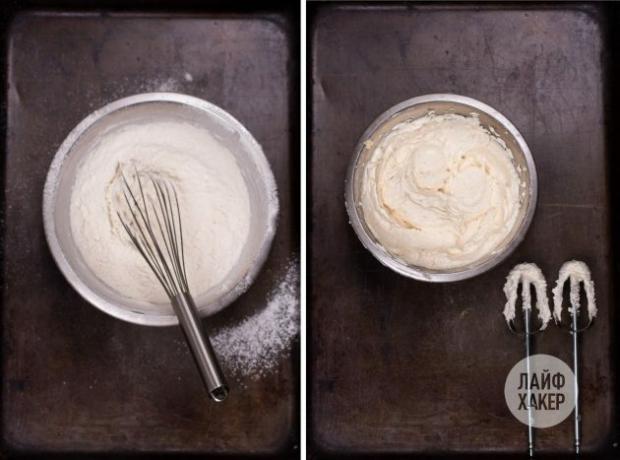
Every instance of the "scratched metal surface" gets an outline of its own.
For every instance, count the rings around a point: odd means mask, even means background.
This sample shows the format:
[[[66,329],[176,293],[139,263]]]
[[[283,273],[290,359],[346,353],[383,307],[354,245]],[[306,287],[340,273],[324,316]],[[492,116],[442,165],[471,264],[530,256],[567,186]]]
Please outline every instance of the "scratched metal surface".
[[[393,5],[316,5],[310,10],[311,76],[311,284],[310,439],[315,456],[346,453],[520,453],[526,446],[526,429],[510,415],[503,396],[504,381],[511,367],[523,356],[523,343],[508,332],[500,313],[505,301],[502,290],[505,277],[513,265],[525,261],[537,262],[552,285],[563,262],[574,257],[589,263],[596,284],[600,319],[582,338],[582,391],[584,452],[611,448],[613,417],[610,321],[613,303],[610,276],[610,204],[606,171],[608,160],[604,123],[604,81],[602,21],[596,10],[575,5],[563,8]],[[356,143],[366,127],[384,110],[403,100],[423,94],[450,91],[480,99],[504,113],[523,134],[532,151],[539,173],[539,205],[526,240],[505,263],[475,279],[449,284],[427,284],[407,279],[384,268],[363,248],[348,223],[343,201],[345,172]],[[539,452],[570,452],[572,448],[572,418],[551,429],[536,431]],[[571,343],[569,335],[552,326],[535,340],[535,351],[549,353],[571,362]]]
[[[41,213],[42,188],[47,170],[57,148],[71,129],[92,110],[121,97],[145,91],[177,91],[201,97],[222,107],[239,119],[260,142],[273,169],[279,189],[280,205],[279,226],[271,253],[255,284],[235,303],[209,321],[211,330],[236,324],[247,314],[261,310],[298,248],[297,201],[292,174],[296,169],[291,137],[294,124],[289,119],[295,84],[292,80],[289,18],[283,15],[183,15],[30,13],[18,15],[9,28],[5,203],[3,327],[3,445],[7,452],[155,452],[289,455],[297,436],[297,356],[285,357],[272,375],[256,380],[231,376],[231,397],[218,406],[207,399],[179,329],[142,327],[117,320],[90,306],[72,290],[54,264],[44,238]]]

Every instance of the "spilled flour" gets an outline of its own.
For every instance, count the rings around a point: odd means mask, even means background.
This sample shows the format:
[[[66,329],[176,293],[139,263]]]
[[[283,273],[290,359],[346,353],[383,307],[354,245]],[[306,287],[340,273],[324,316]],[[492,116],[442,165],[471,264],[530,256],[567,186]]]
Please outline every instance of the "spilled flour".
[[[299,279],[297,262],[291,262],[288,267],[285,274],[270,294],[268,298],[266,307],[260,311],[248,317],[235,326],[221,329],[212,335],[211,339],[219,357],[229,370],[239,377],[248,377],[257,379],[274,371],[283,356],[289,351],[292,344],[299,331],[299,298],[298,285]]]

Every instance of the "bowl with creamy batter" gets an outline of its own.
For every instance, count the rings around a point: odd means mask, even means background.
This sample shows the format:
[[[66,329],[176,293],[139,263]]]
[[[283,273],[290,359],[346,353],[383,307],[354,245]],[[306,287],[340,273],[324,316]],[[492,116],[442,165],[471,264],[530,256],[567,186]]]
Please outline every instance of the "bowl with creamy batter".
[[[534,162],[526,142],[511,122],[495,109],[475,99],[453,94],[432,94],[407,100],[391,108],[376,119],[365,132],[359,142],[349,168],[346,184],[346,207],[354,230],[365,247],[382,263],[400,274],[423,281],[443,282],[467,279],[487,271],[505,259],[523,239],[532,220],[537,200],[537,177]]]
[[[273,174],[260,146],[242,124],[222,109],[204,100],[178,93],[149,93],[128,97],[111,103],[92,113],[71,132],[58,150],[50,168],[44,190],[43,207],[45,232],[52,254],[65,277],[80,294],[93,305],[117,318],[144,325],[174,325],[177,321],[165,292],[125,232],[116,212],[123,204],[122,175],[132,180],[138,176],[162,179],[172,184],[177,190],[183,226],[186,267],[189,286],[201,316],[214,314],[232,302],[249,287],[267,257],[276,228],[278,209],[278,198]]]

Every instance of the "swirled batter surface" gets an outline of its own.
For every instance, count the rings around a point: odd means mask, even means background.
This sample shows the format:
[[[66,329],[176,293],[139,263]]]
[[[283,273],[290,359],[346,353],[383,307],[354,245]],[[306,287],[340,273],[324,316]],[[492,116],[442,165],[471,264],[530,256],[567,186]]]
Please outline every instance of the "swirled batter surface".
[[[365,221],[376,238],[389,252],[410,264],[433,269],[445,269],[461,267],[481,259],[498,249],[515,225],[520,207],[520,182],[510,151],[504,143],[481,125],[477,117],[452,114],[438,115],[430,113],[423,117],[397,125],[378,141],[365,168],[361,189],[361,204]]]

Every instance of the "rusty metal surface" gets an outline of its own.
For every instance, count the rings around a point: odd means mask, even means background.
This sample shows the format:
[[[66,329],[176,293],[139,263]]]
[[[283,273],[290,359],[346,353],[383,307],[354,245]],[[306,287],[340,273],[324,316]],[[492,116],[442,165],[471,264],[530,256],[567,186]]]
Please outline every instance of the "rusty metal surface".
[[[537,262],[553,285],[562,262],[575,257],[591,265],[601,314],[598,323],[582,337],[582,382],[583,448],[586,453],[611,448],[614,404],[610,323],[613,307],[611,272],[610,195],[607,184],[608,155],[604,122],[604,47],[601,20],[595,9],[566,5],[554,8],[454,5],[353,5],[316,5],[310,10],[311,78],[311,277],[309,314],[311,323],[310,397],[311,443],[315,454],[368,453],[523,453],[527,431],[510,413],[503,398],[504,381],[511,367],[523,356],[522,341],[509,334],[501,314],[505,300],[501,289],[508,271],[520,261]],[[539,202],[534,221],[523,244],[505,263],[474,279],[450,284],[426,284],[401,277],[379,264],[361,245],[347,221],[343,200],[345,171],[359,136],[380,113],[396,103],[415,96],[438,92],[451,92],[474,97],[498,109],[518,127],[531,148],[539,173]],[[571,417],[554,428],[536,431],[539,452],[572,452]],[[535,340],[535,351],[549,353],[571,362],[570,336],[553,326]]]
[[[296,172],[295,123],[291,118],[296,83],[291,60],[291,23],[287,15],[214,15],[81,14],[41,12],[18,15],[9,28],[5,204],[3,328],[3,444],[12,451],[56,452],[60,451],[101,452],[130,451],[292,455],[297,437],[297,354],[283,360],[275,373],[258,380],[231,378],[231,397],[220,406],[208,400],[179,329],[142,327],[121,322],[88,305],[68,286],[49,254],[43,234],[41,203],[44,178],[54,153],[68,132],[92,110],[120,97],[147,91],[178,91],[210,100],[238,118],[262,145],[276,178],[281,205],[278,230],[267,262],[253,286],[239,300],[208,322],[212,329],[237,324],[245,315],[264,308],[267,296],[298,249]]]

